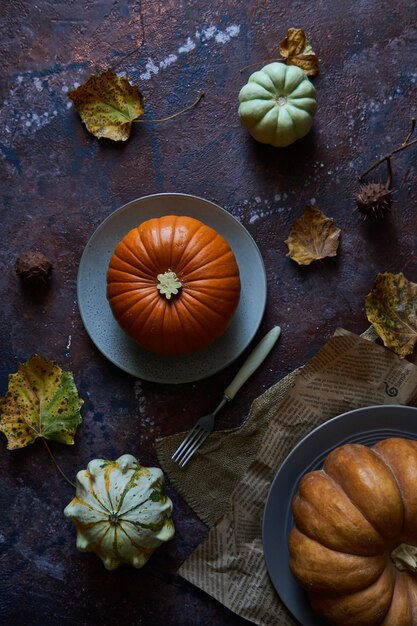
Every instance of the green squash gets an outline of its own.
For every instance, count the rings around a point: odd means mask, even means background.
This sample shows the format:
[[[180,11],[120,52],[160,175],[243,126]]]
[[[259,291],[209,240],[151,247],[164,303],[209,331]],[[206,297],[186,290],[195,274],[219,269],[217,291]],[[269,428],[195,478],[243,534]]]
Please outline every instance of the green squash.
[[[172,538],[174,534],[174,526],[171,518],[172,502],[163,492],[163,472],[158,468],[149,468],[141,466],[134,456],[126,454],[113,461],[95,459],[88,464],[87,470],[80,471],[77,475],[76,496],[64,510],[64,514],[75,524],[77,532],[77,548],[82,551],[96,553],[102,560],[106,568],[110,570],[118,567],[123,563],[130,564],[137,568],[142,567],[160,544]]]
[[[316,108],[316,90],[302,69],[282,63],[274,62],[264,67],[250,76],[248,82],[241,90],[239,94],[239,108],[238,113],[242,124],[257,141],[279,147],[286,147],[307,134],[311,128]]]

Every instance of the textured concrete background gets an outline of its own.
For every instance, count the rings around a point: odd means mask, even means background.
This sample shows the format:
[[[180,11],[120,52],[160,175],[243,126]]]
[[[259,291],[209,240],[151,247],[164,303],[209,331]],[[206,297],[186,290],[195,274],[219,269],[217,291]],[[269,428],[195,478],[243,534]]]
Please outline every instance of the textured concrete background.
[[[223,206],[246,226],[257,242],[265,262],[269,288],[268,305],[259,336],[277,322],[284,330],[278,347],[218,420],[221,428],[239,425],[247,414],[252,399],[285,374],[311,357],[339,325],[358,333],[367,327],[363,301],[379,271],[403,272],[417,282],[416,148],[398,154],[394,162],[395,204],[391,216],[377,223],[364,223],[352,209],[357,173],[405,139],[411,115],[417,115],[417,56],[416,7],[407,0],[356,0],[352,2],[319,0],[173,1],[18,0],[2,3],[0,149],[2,154],[1,267],[0,394],[6,391],[8,374],[35,352],[57,361],[72,373],[85,404],[75,447],[52,446],[61,465],[72,477],[94,457],[114,458],[129,451],[146,464],[156,464],[154,438],[186,429],[217,400],[245,357],[206,381],[175,387],[138,381],[111,365],[91,343],[81,323],[76,300],[76,276],[80,256],[94,229],[115,209],[134,198],[152,193],[172,191],[200,195]],[[176,537],[153,556],[147,567],[139,572],[127,567],[108,574],[97,557],[76,552],[73,526],[61,514],[73,493],[53,467],[40,441],[23,451],[7,452],[2,436],[0,507],[0,623],[7,625],[43,624],[88,626],[129,624],[142,625],[243,625],[244,621],[177,576],[176,569],[206,535],[207,529],[168,485],[175,507]],[[283,151],[255,143],[238,122],[237,94],[251,72],[238,73],[244,65],[273,56],[288,27],[305,27],[321,60],[321,74],[313,80],[318,92],[318,110],[311,134]],[[146,100],[146,117],[160,117],[181,109],[203,91],[207,95],[195,110],[162,125],[136,125],[129,141],[124,146],[97,140],[86,131],[65,93],[85,81],[90,73],[109,67],[128,72],[131,81],[140,84]],[[291,224],[309,202],[315,203],[343,229],[339,256],[302,269],[286,257],[285,241]],[[23,290],[12,268],[18,255],[29,249],[41,249],[55,264],[51,288],[32,296]]]

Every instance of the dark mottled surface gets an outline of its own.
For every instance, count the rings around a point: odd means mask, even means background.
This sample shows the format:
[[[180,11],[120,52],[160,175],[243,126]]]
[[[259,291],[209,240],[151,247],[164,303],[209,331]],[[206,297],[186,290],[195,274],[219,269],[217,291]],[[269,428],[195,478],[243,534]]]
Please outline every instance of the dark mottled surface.
[[[417,55],[416,6],[407,0],[356,0],[352,2],[255,0],[218,2],[159,0],[76,0],[69,2],[18,0],[2,4],[0,150],[2,156],[1,267],[2,321],[1,325],[0,394],[7,389],[7,375],[34,352],[55,360],[72,372],[84,401],[83,419],[74,447],[52,446],[57,458],[71,477],[94,457],[113,458],[127,451],[138,456],[144,464],[156,464],[154,437],[185,429],[218,398],[242,360],[206,381],[174,387],[137,381],[111,365],[91,343],[81,323],[76,300],[76,276],[80,256],[95,227],[118,206],[145,194],[170,191],[198,194],[225,207],[249,229],[264,256],[269,286],[268,304],[261,332],[278,322],[284,330],[278,347],[218,420],[221,428],[240,424],[253,398],[285,374],[311,357],[339,325],[359,333],[367,327],[363,301],[378,271],[403,272],[417,282],[416,149],[401,152],[394,161],[395,205],[390,217],[376,224],[364,223],[352,210],[357,173],[406,137],[410,116],[416,113]],[[204,538],[208,529],[168,486],[175,504],[176,538],[157,552],[143,571],[124,568],[109,574],[95,556],[76,552],[73,528],[61,513],[73,493],[53,467],[40,441],[23,451],[7,452],[2,436],[0,507],[0,623],[7,625],[43,624],[88,626],[129,624],[142,625],[241,625],[245,622],[175,574],[180,564]],[[237,121],[237,95],[249,73],[239,74],[241,66],[273,55],[278,41],[290,26],[305,27],[321,59],[321,75],[315,79],[319,106],[312,133],[288,149],[278,150],[255,143]],[[127,71],[132,80],[141,84],[146,100],[146,117],[160,117],[181,108],[204,90],[207,96],[194,111],[165,124],[136,125],[128,143],[117,146],[90,136],[69,104],[66,92],[94,71],[110,66]],[[292,222],[313,201],[343,229],[339,256],[302,269],[287,258],[285,240]],[[56,265],[50,288],[34,296],[23,290],[12,269],[18,253],[40,248]]]

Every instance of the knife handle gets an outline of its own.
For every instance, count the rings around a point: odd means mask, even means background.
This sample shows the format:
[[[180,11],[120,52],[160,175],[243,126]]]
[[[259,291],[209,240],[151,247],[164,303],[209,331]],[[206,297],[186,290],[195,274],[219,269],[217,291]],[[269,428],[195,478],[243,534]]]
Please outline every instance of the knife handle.
[[[267,333],[247,358],[232,381],[224,391],[224,395],[230,400],[234,398],[236,394],[242,386],[261,364],[267,356],[281,334],[281,329],[279,326],[275,326]]]

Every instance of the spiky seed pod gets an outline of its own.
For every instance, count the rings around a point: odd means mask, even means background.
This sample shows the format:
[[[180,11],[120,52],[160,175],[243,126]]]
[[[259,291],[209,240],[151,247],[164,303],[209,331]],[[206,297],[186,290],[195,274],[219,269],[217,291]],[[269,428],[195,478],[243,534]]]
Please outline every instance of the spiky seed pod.
[[[357,204],[357,208],[366,218],[375,219],[385,216],[387,212],[389,212],[392,206],[392,192],[387,186],[387,185],[378,181],[374,181],[361,186],[355,198]]]
[[[16,273],[22,280],[26,284],[33,287],[42,285],[47,283],[53,268],[52,264],[43,253],[36,251],[31,252],[27,252],[19,256],[16,261],[15,268]]]

